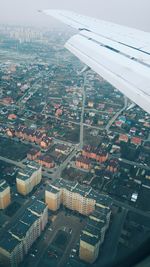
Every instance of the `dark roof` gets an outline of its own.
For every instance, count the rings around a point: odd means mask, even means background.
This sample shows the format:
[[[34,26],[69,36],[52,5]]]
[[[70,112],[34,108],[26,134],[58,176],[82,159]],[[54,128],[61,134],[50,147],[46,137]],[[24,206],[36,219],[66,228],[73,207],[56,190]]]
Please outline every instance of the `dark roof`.
[[[31,212],[34,212],[40,215],[43,213],[47,205],[43,202],[39,200],[35,200],[33,204],[28,208]]]
[[[31,175],[40,168],[40,165],[35,162],[32,162],[28,164],[25,169],[22,170],[18,172],[17,178],[23,180],[25,180],[30,179]]]
[[[50,185],[48,185],[46,191],[50,192],[54,194],[57,194],[59,191],[60,190],[53,187]]]
[[[29,230],[30,226],[20,221],[19,221],[8,231],[20,239],[24,238],[25,237],[28,230]]]
[[[39,160],[43,161],[47,163],[53,163],[53,160],[51,156],[49,155],[43,155],[39,157]]]
[[[100,234],[100,229],[93,226],[94,225],[87,224],[82,232],[85,233],[86,232],[92,235],[100,238],[101,232]]]
[[[3,234],[3,237],[0,242],[0,247],[1,247],[10,253],[16,248],[16,246],[20,244],[21,242],[19,241],[15,238],[8,232],[5,232],[4,236]]]
[[[24,214],[20,219],[20,221],[29,226],[30,226],[36,221],[38,217],[32,213],[28,210],[26,210]]]
[[[82,156],[78,156],[80,157],[76,158],[76,161],[86,164],[90,164],[91,161],[88,159]]]
[[[80,240],[81,240],[93,246],[94,246],[99,242],[99,238],[98,238],[94,236],[90,236],[86,234],[82,234],[80,238]]]
[[[0,192],[2,192],[9,186],[5,180],[3,179],[1,180],[0,181]]]

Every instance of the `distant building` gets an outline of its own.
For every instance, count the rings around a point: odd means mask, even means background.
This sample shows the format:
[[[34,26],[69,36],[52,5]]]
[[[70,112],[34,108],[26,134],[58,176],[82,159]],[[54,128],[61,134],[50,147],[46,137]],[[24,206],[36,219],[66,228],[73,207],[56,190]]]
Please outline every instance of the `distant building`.
[[[40,143],[41,148],[46,149],[50,146],[52,142],[52,138],[45,136],[42,138],[42,141]]]
[[[120,134],[119,137],[119,141],[121,141],[127,143],[129,138],[128,137],[126,134]]]
[[[92,101],[88,101],[88,107],[93,108],[94,106],[94,102]]]
[[[6,134],[10,137],[14,137],[14,130],[8,128],[6,131]]]
[[[17,189],[20,194],[25,195],[29,194],[33,189],[35,186],[41,182],[42,174],[41,166],[34,162],[28,164],[24,170],[19,171],[17,176],[16,179]]]
[[[123,121],[116,121],[115,124],[116,126],[121,128],[121,127],[123,123]]]
[[[4,209],[10,204],[11,200],[10,192],[10,188],[6,181],[5,180],[1,180],[0,183],[0,209]]]
[[[118,165],[118,160],[116,159],[111,159],[108,164],[107,169],[109,171],[113,173],[116,173],[118,171],[119,163]]]
[[[134,127],[133,126],[130,130],[130,134],[134,135],[135,133],[136,135],[136,130],[138,130]]]
[[[142,141],[142,139],[138,137],[132,137],[131,140],[131,144],[137,145],[141,145]]]
[[[63,111],[62,109],[57,109],[55,113],[56,116],[58,117],[62,115]]]
[[[65,155],[67,155],[69,153],[70,149],[69,147],[63,144],[58,144],[60,145],[56,145],[55,150],[55,152]]]
[[[14,120],[18,117],[14,114],[9,114],[8,117],[9,120]]]

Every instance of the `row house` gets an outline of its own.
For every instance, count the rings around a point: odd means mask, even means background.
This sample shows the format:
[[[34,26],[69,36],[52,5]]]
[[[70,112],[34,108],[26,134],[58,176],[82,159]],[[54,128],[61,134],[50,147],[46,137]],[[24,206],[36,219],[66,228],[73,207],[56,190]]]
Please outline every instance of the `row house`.
[[[8,207],[8,206],[11,202],[10,187],[4,179],[3,179],[1,180],[0,181],[0,209],[4,209]]]
[[[118,170],[119,164],[117,159],[111,159],[108,164],[107,169],[109,171],[113,173],[116,173]]]
[[[105,162],[108,158],[108,153],[103,149],[95,147],[93,147],[89,145],[85,146],[84,146],[82,153],[82,156],[87,157],[85,158],[93,159],[101,163]]]
[[[137,146],[141,145],[142,141],[142,139],[138,137],[132,137],[131,140],[131,144],[137,145]]]
[[[82,156],[81,156],[77,158],[75,162],[76,167],[78,168],[82,168],[86,170],[90,170],[91,169],[91,165],[90,160]]]
[[[41,155],[41,151],[37,149],[33,148],[27,153],[27,159],[30,160],[35,160]]]
[[[41,148],[46,149],[50,147],[48,146],[50,146],[52,142],[52,138],[48,137],[49,136],[44,136],[41,141],[40,144]]]
[[[43,155],[39,157],[36,161],[41,165],[44,167],[49,168],[54,168],[55,164],[52,158],[50,157],[52,156],[47,155]]]

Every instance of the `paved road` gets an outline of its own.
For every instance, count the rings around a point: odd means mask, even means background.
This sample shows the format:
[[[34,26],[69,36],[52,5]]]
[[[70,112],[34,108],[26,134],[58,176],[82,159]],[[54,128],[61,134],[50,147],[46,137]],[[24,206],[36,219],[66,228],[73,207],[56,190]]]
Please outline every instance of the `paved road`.
[[[109,129],[114,122],[118,117],[120,114],[121,116],[121,114],[127,107],[127,99],[124,95],[124,104],[123,108],[116,113],[111,119],[108,123],[105,128],[106,131],[109,131]]]
[[[4,157],[0,156],[0,160],[11,164],[15,165],[20,168],[25,168],[26,164],[25,166],[23,163],[12,160]]]
[[[119,161],[123,162],[127,164],[141,168],[149,171],[150,169],[150,167],[145,165],[141,163],[136,162],[121,158],[119,158]]]
[[[150,218],[150,213],[149,213],[146,211],[141,210],[134,207],[124,202],[119,201],[115,199],[112,197],[113,201],[114,204],[120,207],[122,207],[128,209],[128,210],[133,212],[139,215],[144,216]]]
[[[57,176],[57,178],[61,177],[61,174],[62,172],[66,167],[73,157],[77,154],[78,150],[78,145],[69,155],[65,161],[60,165],[56,171],[52,174],[51,175],[52,178],[56,178]]]
[[[86,90],[85,92],[86,88],[86,82],[87,74],[85,71],[84,76],[84,80],[82,92],[83,97],[82,102],[82,109],[81,113],[80,126],[80,149],[84,148],[83,147],[83,143],[84,127],[84,123],[83,125],[84,119],[84,112],[85,108],[86,94]]]

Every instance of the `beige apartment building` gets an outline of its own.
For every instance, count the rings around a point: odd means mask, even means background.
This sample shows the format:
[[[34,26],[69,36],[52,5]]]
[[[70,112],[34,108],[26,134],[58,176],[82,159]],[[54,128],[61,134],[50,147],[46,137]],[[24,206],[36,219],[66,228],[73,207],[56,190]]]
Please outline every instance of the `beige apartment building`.
[[[28,164],[25,169],[19,171],[16,180],[17,190],[20,194],[25,195],[29,194],[33,189],[33,188],[41,182],[42,176],[42,167],[36,163],[35,162],[31,162],[33,163]]]
[[[11,201],[10,188],[10,187],[5,180],[1,180],[0,183],[0,209],[4,209],[9,205]]]
[[[8,267],[17,267],[19,264],[23,259],[28,252],[30,248],[35,241],[41,234],[41,233],[44,229],[48,221],[48,208],[43,201],[35,200],[33,204],[28,207],[24,212],[22,216],[18,218],[16,218],[16,220],[10,227],[8,231],[4,231],[3,236],[0,241],[0,264],[1,264]]]
[[[87,215],[91,213],[95,208],[95,205],[96,201],[90,197],[88,196],[92,189],[88,187],[82,186],[77,183],[70,183],[65,181],[61,179],[57,179],[57,181],[50,185],[48,187],[45,192],[45,201],[48,206],[49,209],[55,211],[59,209],[61,203],[62,204],[72,210],[78,211],[81,214]]]
[[[112,200],[106,195],[100,194],[95,191],[90,187],[81,185],[79,183],[66,181],[60,178],[52,182],[47,188],[45,192],[45,201],[49,209],[54,211],[58,210],[61,204],[72,210],[78,211],[81,214],[88,216],[88,221],[85,229],[81,232],[79,254],[80,258],[86,262],[91,263],[95,262],[98,256],[100,247],[103,242],[104,242],[105,234],[109,226],[109,220],[110,222]]]

